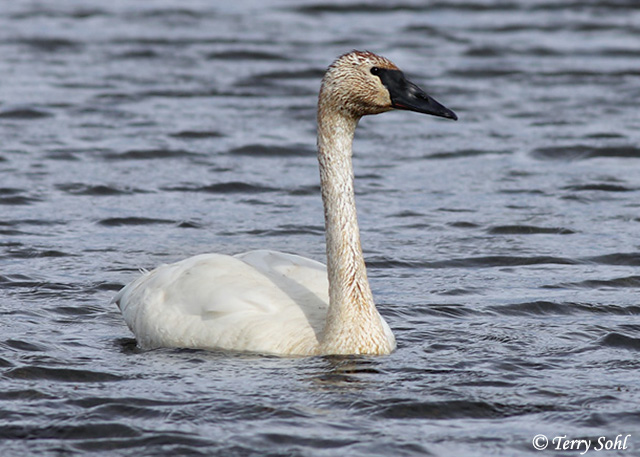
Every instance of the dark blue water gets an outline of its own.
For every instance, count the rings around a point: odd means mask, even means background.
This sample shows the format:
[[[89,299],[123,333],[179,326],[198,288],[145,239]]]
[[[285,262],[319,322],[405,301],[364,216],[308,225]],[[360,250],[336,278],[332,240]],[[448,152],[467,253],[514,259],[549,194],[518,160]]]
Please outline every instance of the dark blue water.
[[[156,0],[152,1],[3,2],[0,14],[0,448],[1,456],[424,456],[523,456],[580,455],[586,448],[562,450],[568,440],[591,440],[588,455],[640,456],[640,5],[634,1],[488,0],[397,2]],[[461,118],[455,123],[404,112],[363,119],[355,143],[356,187],[364,250],[377,303],[396,334],[399,349],[389,357],[326,357],[287,359],[187,350],[140,351],[110,298],[142,269],[205,252],[235,253],[265,247],[324,260],[323,220],[314,147],[316,96],[324,69],[335,57],[356,47],[387,56]],[[544,451],[535,450],[533,439],[541,433],[550,441]]]

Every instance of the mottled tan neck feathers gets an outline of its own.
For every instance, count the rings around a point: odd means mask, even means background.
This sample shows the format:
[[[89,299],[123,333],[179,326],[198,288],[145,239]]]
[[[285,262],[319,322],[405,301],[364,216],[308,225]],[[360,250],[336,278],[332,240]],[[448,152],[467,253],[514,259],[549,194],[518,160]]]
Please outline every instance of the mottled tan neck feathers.
[[[352,160],[352,143],[359,116],[345,109],[321,90],[318,114],[318,154],[325,219],[327,260],[330,304],[324,333],[321,343],[321,352],[332,354],[389,354],[393,349],[386,335],[369,286],[360,240],[355,203]]]

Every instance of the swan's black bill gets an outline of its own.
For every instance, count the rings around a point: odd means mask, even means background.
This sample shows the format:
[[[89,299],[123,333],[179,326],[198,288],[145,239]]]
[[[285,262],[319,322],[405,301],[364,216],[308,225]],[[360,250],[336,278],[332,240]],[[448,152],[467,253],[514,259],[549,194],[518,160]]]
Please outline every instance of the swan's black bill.
[[[398,70],[382,69],[377,69],[376,74],[380,79],[389,92],[393,107],[397,109],[407,110],[446,118],[454,120],[458,119],[457,115],[451,110],[447,108],[428,95],[419,87],[413,83],[407,80],[402,72]]]

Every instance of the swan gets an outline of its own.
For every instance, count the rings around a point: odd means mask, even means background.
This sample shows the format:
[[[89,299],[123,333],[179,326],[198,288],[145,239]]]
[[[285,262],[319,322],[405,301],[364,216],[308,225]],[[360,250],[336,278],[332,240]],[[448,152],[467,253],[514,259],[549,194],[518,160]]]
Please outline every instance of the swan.
[[[228,350],[288,356],[339,355],[355,354],[382,355],[391,353],[396,347],[395,338],[389,326],[376,309],[367,276],[357,220],[353,183],[352,142],[359,119],[364,115],[377,114],[396,109],[428,114],[456,120],[456,114],[436,101],[413,83],[388,59],[370,52],[354,50],[339,57],[329,66],[323,78],[319,95],[317,146],[325,221],[327,266],[313,260],[291,254],[267,250],[252,251],[232,256],[212,253],[199,255],[146,272],[119,291],[114,300],[141,348],[173,347]]]

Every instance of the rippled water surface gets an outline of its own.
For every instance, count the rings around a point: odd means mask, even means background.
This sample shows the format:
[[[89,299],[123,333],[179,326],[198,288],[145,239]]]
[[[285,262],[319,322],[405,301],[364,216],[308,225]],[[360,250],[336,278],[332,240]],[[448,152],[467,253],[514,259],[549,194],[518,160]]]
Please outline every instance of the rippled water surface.
[[[591,455],[640,455],[640,10],[638,1],[489,0],[356,2],[324,1],[31,1],[3,2],[0,22],[0,449],[2,456],[142,456],[471,456],[578,455],[578,451],[534,450],[534,435],[594,440],[629,435],[625,449],[591,450]],[[266,247],[324,260],[323,220],[315,153],[315,102],[322,72],[335,57],[354,48],[372,50],[392,58],[411,78],[460,115],[458,123],[401,112],[363,119],[356,137],[355,158],[357,196],[365,254],[376,302],[396,333],[399,349],[389,357],[327,357],[288,359],[188,350],[140,351],[110,298],[141,269],[211,251],[231,253]]]

